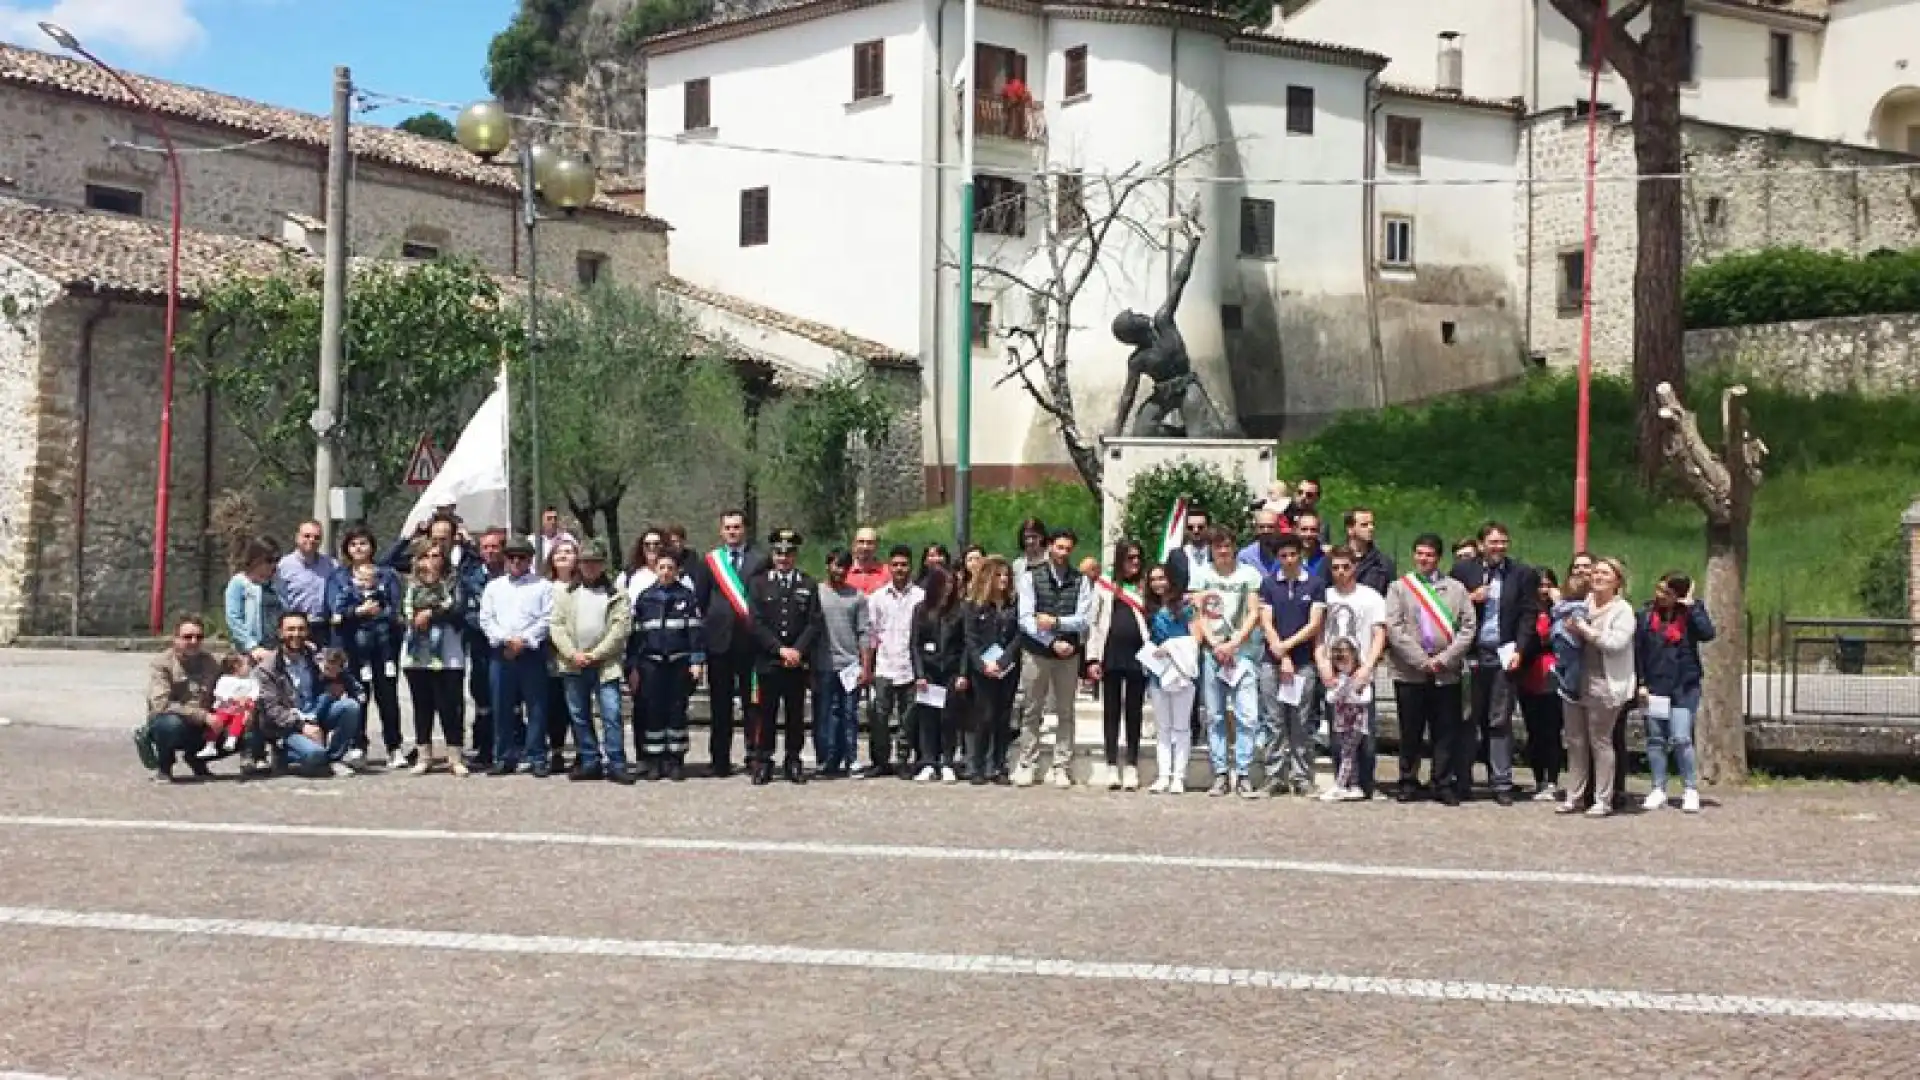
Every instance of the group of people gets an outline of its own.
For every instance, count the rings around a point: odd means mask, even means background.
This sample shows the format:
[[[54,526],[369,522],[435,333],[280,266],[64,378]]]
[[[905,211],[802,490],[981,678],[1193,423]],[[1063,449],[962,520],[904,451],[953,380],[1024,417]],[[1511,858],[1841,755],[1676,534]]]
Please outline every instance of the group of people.
[[[1077,554],[1074,531],[1023,521],[1017,557],[895,545],[884,554],[871,527],[825,553],[819,579],[800,567],[801,536],[774,529],[764,549],[749,541],[744,513],[721,514],[717,547],[700,555],[677,526],[645,529],[617,573],[602,541],[577,542],[548,508],[536,535],[469,534],[448,507],[382,554],[364,526],[341,535],[337,560],[320,552],[321,525],[304,523],[284,558],[265,539],[248,546],[225,597],[231,655],[216,663],[198,617],[184,617],[152,670],[147,721],[134,734],[143,761],[161,779],[237,752],[247,773],[368,768],[368,710],[378,714],[387,768],[433,772],[436,725],[452,772],[634,782],[685,778],[690,697],[703,681],[710,690],[709,774],[732,776],[736,716],[745,730],[744,767],[754,784],[852,776],[1067,788],[1081,691],[1101,699],[1104,753],[1091,784],[1137,791],[1147,704],[1152,706],[1159,767],[1147,791],[1182,794],[1195,741],[1204,735],[1213,795],[1361,801],[1376,795],[1377,688],[1393,693],[1400,728],[1398,799],[1467,800],[1478,761],[1495,803],[1514,802],[1515,717],[1522,718],[1534,798],[1599,817],[1614,812],[1624,791],[1624,729],[1630,710],[1644,715],[1654,783],[1646,808],[1667,805],[1669,768],[1679,774],[1683,810],[1699,810],[1691,735],[1702,675],[1698,648],[1715,630],[1684,574],[1668,573],[1636,613],[1619,561],[1580,553],[1560,579],[1509,558],[1510,532],[1495,522],[1451,548],[1432,533],[1415,539],[1407,574],[1374,544],[1375,514],[1361,506],[1343,513],[1344,543],[1323,547],[1317,482],[1269,492],[1244,539],[1190,507],[1181,543],[1153,560],[1139,542],[1121,539],[1106,566]],[[404,738],[397,686],[404,680],[413,698],[412,740]],[[1324,782],[1316,773],[1316,743],[1324,739],[1332,763]],[[1058,718],[1051,748],[1041,736],[1047,714]],[[810,731],[815,769],[802,761]]]

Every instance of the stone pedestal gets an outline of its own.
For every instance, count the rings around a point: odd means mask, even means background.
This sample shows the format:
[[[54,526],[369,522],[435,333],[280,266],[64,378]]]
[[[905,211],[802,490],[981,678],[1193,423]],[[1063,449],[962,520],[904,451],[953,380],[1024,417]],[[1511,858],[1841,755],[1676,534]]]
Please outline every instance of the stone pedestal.
[[[1101,451],[1106,459],[1103,485],[1102,552],[1110,551],[1122,532],[1124,517],[1124,503],[1136,475],[1168,462],[1186,460],[1217,466],[1228,476],[1240,475],[1256,499],[1262,496],[1274,477],[1276,441],[1252,439],[1214,439],[1115,437],[1101,439]],[[1136,537],[1151,548],[1159,537]]]

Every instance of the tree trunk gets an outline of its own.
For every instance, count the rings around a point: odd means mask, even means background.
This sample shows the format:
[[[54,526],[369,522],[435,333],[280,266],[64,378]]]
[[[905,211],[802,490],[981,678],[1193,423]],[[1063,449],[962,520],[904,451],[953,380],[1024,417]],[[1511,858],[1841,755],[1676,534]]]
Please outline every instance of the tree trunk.
[[[1700,779],[1709,785],[1736,784],[1745,781],[1748,771],[1745,738],[1746,609],[1744,600],[1746,551],[1733,526],[1707,525],[1707,566],[1700,603],[1704,604],[1718,631],[1714,640],[1703,645],[1700,653],[1704,671],[1701,707],[1695,723],[1695,741]]]
[[[1653,388],[1667,381],[1684,400],[1686,389],[1681,283],[1683,252],[1682,184],[1678,179],[1646,180],[1637,185],[1636,212],[1638,239],[1634,288],[1634,336],[1633,383],[1636,401],[1636,460],[1643,485],[1651,487],[1661,467],[1663,431]],[[1634,133],[1636,163],[1640,174],[1677,175],[1682,167],[1678,88],[1670,83],[1664,92],[1643,92],[1636,102]]]
[[[625,567],[625,560],[621,540],[618,517],[619,496],[616,496],[613,500],[602,505],[600,509],[606,523],[607,540],[609,547],[609,557],[613,566]]]

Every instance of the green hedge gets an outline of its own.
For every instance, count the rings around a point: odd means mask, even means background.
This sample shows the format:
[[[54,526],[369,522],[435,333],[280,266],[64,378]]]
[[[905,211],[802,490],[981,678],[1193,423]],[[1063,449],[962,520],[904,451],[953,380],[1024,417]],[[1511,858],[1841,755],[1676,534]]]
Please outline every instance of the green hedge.
[[[1688,270],[1683,285],[1684,318],[1687,329],[1731,327],[1807,319],[1920,312],[1920,251],[1897,252],[1883,249],[1862,257],[1797,248],[1771,248],[1747,254],[1729,256]]]

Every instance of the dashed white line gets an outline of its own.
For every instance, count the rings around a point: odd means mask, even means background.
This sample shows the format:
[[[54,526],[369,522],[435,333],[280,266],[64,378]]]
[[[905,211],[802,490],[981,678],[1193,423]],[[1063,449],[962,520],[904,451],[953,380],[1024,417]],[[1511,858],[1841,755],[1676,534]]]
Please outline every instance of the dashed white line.
[[[1689,892],[1775,893],[1920,898],[1920,884],[1838,880],[1826,881],[1672,876],[1359,864],[1270,858],[1007,848],[987,848],[839,843],[819,841],[732,840],[607,834],[384,828],[237,822],[156,821],[15,815],[0,815],[0,827],[406,842],[467,842],[480,844],[593,847],[708,854],[828,857],[855,859],[1020,863],[1148,868],[1219,870],[1499,885],[1594,886]]]
[[[512,935],[264,921],[166,917],[129,913],[0,907],[0,926],[310,942],[493,954],[586,955],[635,959],[949,975],[967,975],[1214,986],[1293,993],[1339,994],[1409,1000],[1529,1005],[1617,1011],[1832,1020],[1920,1023],[1920,1004],[1517,985],[1480,982],[1301,973],[1260,969],[1029,958],[999,955],[964,955],[766,945]]]

